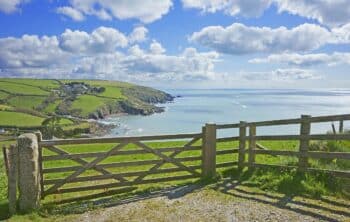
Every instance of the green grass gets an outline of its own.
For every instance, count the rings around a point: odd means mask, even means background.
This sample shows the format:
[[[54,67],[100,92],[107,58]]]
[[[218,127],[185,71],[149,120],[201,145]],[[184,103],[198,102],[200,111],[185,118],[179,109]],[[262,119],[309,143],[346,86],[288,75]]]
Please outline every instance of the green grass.
[[[112,99],[108,99],[96,97],[97,96],[87,95],[81,95],[83,96],[79,96],[75,101],[74,100],[71,106],[71,109],[76,109],[82,111],[80,112],[83,117],[88,117],[89,114],[99,109],[97,108],[103,107],[106,103],[114,101]]]
[[[45,113],[55,113],[56,107],[63,101],[59,100],[56,100],[56,101],[47,105],[44,110]]]
[[[0,91],[0,100],[2,100],[6,99],[9,95],[10,94]]]
[[[19,127],[24,126],[22,127],[29,126],[40,126],[42,122],[44,119],[40,117],[34,116],[28,114],[16,112],[0,111],[0,125],[11,126],[17,126]]]
[[[60,86],[58,82],[54,80],[44,79],[37,79],[15,78],[2,78],[0,81],[4,81],[18,84],[34,86],[35,87],[40,87],[47,90],[58,88]]]
[[[35,109],[41,104],[42,104],[46,97],[32,96],[15,96],[17,97],[12,97],[8,102],[11,106],[24,109]]]
[[[241,182],[242,185],[260,189],[270,192],[276,192],[291,196],[297,195],[315,198],[326,196],[335,196],[343,198],[347,198],[342,192],[343,180],[324,173],[301,173],[295,170],[259,169],[251,171],[245,170],[239,173],[236,168],[225,168],[223,169],[217,169],[218,173],[225,177],[229,176]],[[95,194],[104,191],[90,191],[62,194],[56,194],[47,196],[43,202],[43,207],[40,211],[40,215],[45,215],[53,220],[63,212],[73,212],[74,210],[65,207],[65,205],[56,205],[55,203],[63,200],[81,196]],[[72,153],[102,152],[109,150],[117,144],[86,144],[82,145],[71,145],[59,146],[62,150]],[[190,183],[197,183],[198,179],[191,179],[187,180],[174,181],[145,185],[140,185],[134,190],[121,195],[133,195],[136,193],[160,189],[169,186],[175,186]],[[131,155],[123,155],[111,156],[101,162],[103,164],[107,163],[150,160],[155,160],[160,158],[152,154],[135,154]],[[265,141],[260,143],[271,150],[297,150],[299,145],[297,141]],[[257,155],[256,162],[261,163],[273,164],[296,165],[296,160],[285,157],[276,157],[264,155]],[[144,165],[140,166],[108,168],[109,172],[116,173],[142,171],[148,170],[154,165]],[[72,160],[57,160],[44,162],[44,168],[51,168],[67,166],[80,166]],[[151,142],[147,143],[148,146],[159,149],[167,147],[180,147],[186,142],[182,141],[168,141],[166,142]],[[107,183],[112,183],[116,180],[106,180],[87,182],[69,183],[63,186],[63,188],[86,186]],[[217,155],[217,163],[237,161],[237,154]],[[168,177],[189,174],[186,172],[176,172],[174,173],[168,173],[149,175],[144,179]],[[45,180],[64,178],[74,172],[63,172],[61,173],[51,173],[45,174]],[[231,149],[238,147],[238,142],[225,142],[217,144],[217,150]],[[185,151],[175,157],[201,156],[201,151]],[[0,190],[5,190],[7,185],[3,169],[0,175]],[[0,192],[0,208],[6,209],[6,192]],[[312,160],[310,162],[312,167],[326,167],[329,163],[322,163]],[[100,174],[91,169],[78,176],[80,177]],[[186,166],[193,165],[199,165],[201,160],[183,162]],[[337,146],[343,147],[344,151],[350,151],[349,141]],[[135,145],[129,144],[121,150],[131,150],[138,149]],[[67,206],[81,207],[82,202],[78,201]],[[160,169],[176,167],[166,162]],[[44,148],[44,156],[55,154]],[[36,220],[45,219],[35,214],[31,216]],[[22,220],[30,216],[17,216],[13,218]],[[86,161],[91,161],[95,158],[85,158]],[[164,155],[170,155],[172,152],[165,152]],[[129,177],[125,179],[133,179],[136,177]],[[44,186],[47,189],[49,185]],[[121,197],[116,195],[115,198]],[[194,145],[199,145],[199,142]]]
[[[50,93],[48,92],[43,90],[38,87],[20,84],[4,81],[3,82],[0,78],[0,88],[12,94],[16,94],[33,95],[47,95]]]
[[[119,88],[112,86],[103,86],[105,87],[105,91],[102,93],[101,93],[97,95],[111,98],[119,99],[123,99],[127,98],[122,94],[122,92],[121,88]]]

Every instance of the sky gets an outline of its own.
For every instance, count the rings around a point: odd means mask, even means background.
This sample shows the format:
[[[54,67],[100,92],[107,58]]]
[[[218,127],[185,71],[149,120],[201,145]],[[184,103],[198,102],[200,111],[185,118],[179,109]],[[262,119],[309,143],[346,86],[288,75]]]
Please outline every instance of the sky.
[[[86,79],[117,80],[161,88],[348,88],[350,84],[350,0],[116,0],[0,0],[0,77]]]

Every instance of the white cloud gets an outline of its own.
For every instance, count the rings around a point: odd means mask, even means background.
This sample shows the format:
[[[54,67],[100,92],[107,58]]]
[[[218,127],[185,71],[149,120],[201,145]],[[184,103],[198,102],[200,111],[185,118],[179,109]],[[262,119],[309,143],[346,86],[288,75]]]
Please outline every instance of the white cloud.
[[[265,9],[269,7],[271,3],[271,0],[182,0],[184,8],[194,8],[202,10],[202,12],[208,12],[213,13],[218,11],[222,11],[226,14],[233,16],[240,15],[247,17],[256,17],[261,16]]]
[[[193,8],[201,10],[203,12],[207,12],[212,13],[220,11],[226,14],[233,16],[241,15],[247,17],[258,17],[262,15],[264,11],[274,4],[279,12],[285,12],[307,18],[316,20],[320,23],[332,27],[344,25],[350,22],[350,4],[348,0],[182,0],[184,8]]]
[[[83,14],[79,11],[71,7],[60,7],[58,8],[57,8],[56,12],[60,14],[62,14],[69,17],[74,20],[77,21],[83,21],[85,18]]]
[[[153,54],[162,54],[166,51],[160,43],[154,40],[153,40],[152,44],[151,42],[149,49],[150,47],[150,52]]]
[[[328,26],[337,26],[346,24],[350,22],[350,2],[347,0],[273,0],[276,2],[278,10],[281,12],[285,11],[286,12],[308,18],[317,20],[319,23],[324,24]]]
[[[83,31],[74,31],[67,29],[60,37],[60,46],[65,50],[74,53],[100,53],[111,52],[115,51],[117,47],[126,47],[128,43],[127,37],[122,33],[115,29],[106,27],[99,27],[90,34]]]
[[[0,55],[0,69],[8,68],[49,67],[55,66],[63,63],[67,60],[65,60],[66,53],[62,51],[59,47],[59,42],[56,36],[50,37],[44,36],[42,37],[25,35],[20,38],[4,38],[0,39],[0,46],[1,50]]]
[[[282,63],[294,66],[306,66],[325,65],[332,66],[340,64],[349,64],[350,66],[350,53],[343,53],[335,52],[331,54],[322,53],[308,54],[287,53],[281,54],[277,54],[269,55],[268,57],[264,58],[256,58],[249,61],[251,63]]]
[[[142,42],[146,40],[147,39],[148,29],[142,26],[141,26],[134,28],[132,32],[133,33],[130,33],[129,37],[129,41],[132,43],[138,42]]]
[[[11,13],[15,12],[19,10],[19,6],[22,4],[24,4],[30,1],[31,0],[1,0],[0,3],[0,11],[6,13]]]
[[[70,0],[70,6],[76,10],[86,15],[92,15],[104,20],[110,20],[113,18],[117,18],[122,20],[127,19],[137,19],[145,23],[149,23],[159,19],[169,11],[172,6],[172,0],[160,0],[156,1],[152,0],[145,0],[141,1],[137,0],[117,0],[113,1],[109,0]]]
[[[305,24],[289,29],[285,27],[280,27],[275,29],[267,27],[250,27],[239,23],[235,23],[228,27],[216,26],[209,26],[204,28],[198,32],[193,33],[189,40],[215,50],[222,53],[232,54],[265,53],[290,52],[303,52],[316,49],[331,41],[336,42],[333,38],[332,33],[326,29],[314,24]]]
[[[141,49],[138,45],[131,46],[126,50],[119,50],[119,47],[127,47],[128,41],[124,34],[112,28],[100,27],[89,33],[77,30],[73,31],[67,30],[59,36],[45,36],[25,35],[19,38],[0,38],[0,76],[55,78],[92,78],[117,79],[127,81],[140,82],[169,81],[204,80],[215,78],[214,65],[218,60],[218,53],[214,52],[199,52],[193,48],[187,48],[181,53],[177,55],[169,55],[165,54],[165,50],[160,43],[154,40],[145,50]]]

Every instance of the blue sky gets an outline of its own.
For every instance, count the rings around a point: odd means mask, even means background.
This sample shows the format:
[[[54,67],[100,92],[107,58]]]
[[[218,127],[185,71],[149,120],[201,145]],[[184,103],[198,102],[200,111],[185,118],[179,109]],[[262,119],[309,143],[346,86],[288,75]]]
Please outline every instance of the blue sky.
[[[350,83],[350,0],[175,0],[114,0],[49,0],[45,1],[33,0],[0,0],[0,77],[75,78],[106,79],[127,81],[145,85],[166,88],[170,86],[174,88],[311,88],[347,88]]]

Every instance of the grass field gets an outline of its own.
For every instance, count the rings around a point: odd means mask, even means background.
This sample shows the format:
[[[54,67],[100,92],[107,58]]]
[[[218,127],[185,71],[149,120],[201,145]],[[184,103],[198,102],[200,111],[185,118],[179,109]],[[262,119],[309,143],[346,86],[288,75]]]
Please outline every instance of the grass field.
[[[11,126],[15,126],[19,127],[24,126],[22,127],[29,126],[40,126],[42,122],[44,119],[40,117],[34,116],[28,114],[16,112],[0,111],[0,125]]]
[[[331,196],[343,199],[349,198],[348,194],[343,192],[343,186],[349,186],[349,180],[337,178],[321,173],[300,173],[294,170],[259,169],[252,171],[244,171],[240,173],[235,168],[218,169],[219,175],[226,177],[231,177],[240,181],[244,185],[257,188],[269,192],[275,192],[290,196],[299,195],[311,198],[319,198],[325,196]],[[79,196],[90,195],[102,192],[101,191],[90,191],[62,194],[49,195],[43,202],[42,212],[48,217],[52,214],[56,215],[68,210],[64,205],[57,205],[54,203]],[[60,146],[60,148],[68,152],[73,153],[100,152],[108,150],[116,144],[87,144],[85,145],[72,145]],[[188,180],[175,181],[146,185],[140,185],[134,190],[125,193],[122,195],[133,195],[136,193],[162,189],[168,186],[175,186],[190,183],[197,183],[199,179],[190,179]],[[103,163],[149,160],[158,158],[152,154],[133,154],[135,155],[112,156],[103,161]],[[265,141],[260,143],[272,150],[296,150],[299,145],[297,141]],[[276,164],[295,165],[297,160],[286,157],[276,157],[264,155],[258,155],[255,160],[259,163]],[[328,168],[335,168],[341,170],[349,170],[350,166],[334,160],[330,162],[311,160],[309,164],[313,167]],[[0,208],[6,209],[6,183],[5,174],[2,169],[0,176],[0,191],[0,204]],[[108,171],[115,173],[142,171],[149,170],[153,165],[111,168]],[[51,168],[67,166],[76,166],[78,164],[70,160],[57,160],[55,161],[49,161],[44,163],[44,168]],[[153,142],[147,144],[153,148],[174,147],[181,146],[185,142],[179,141]],[[106,180],[102,181],[98,181],[71,183],[63,186],[66,188],[80,186],[96,185],[96,184],[113,182],[113,180]],[[237,161],[237,154],[217,155],[217,163],[233,161]],[[52,173],[46,174],[45,179],[55,179],[64,178],[73,172],[64,172],[62,173]],[[149,175],[144,179],[183,175],[187,175],[187,172],[176,172],[157,175]],[[218,143],[217,150],[236,148],[239,144],[236,142]],[[178,155],[177,157],[199,156],[201,151],[187,151]],[[343,147],[345,151],[350,151],[350,142],[339,142],[339,147]],[[100,175],[92,170],[90,170],[79,176]],[[198,165],[201,161],[186,161],[184,165]],[[121,150],[132,150],[137,148],[134,145],[129,145]],[[161,169],[172,167],[174,165],[166,163]],[[44,155],[53,155],[50,151],[44,149]],[[81,206],[82,202],[77,201],[72,206]],[[86,158],[88,162],[94,158]],[[338,162],[335,167],[333,162]],[[35,215],[39,219],[42,217]],[[130,177],[126,179],[131,179],[134,177]],[[168,155],[171,153],[164,153]]]
[[[89,114],[95,111],[99,108],[103,106],[109,102],[113,102],[113,100],[104,98],[99,98],[95,96],[87,95],[84,95],[80,96],[72,103],[71,108],[72,110],[77,109],[77,110],[81,110],[81,115],[84,117],[88,117]]]
[[[14,107],[26,109],[35,109],[41,104],[42,104],[46,97],[32,96],[15,96],[17,97],[12,97],[12,98],[8,100],[8,104]]]
[[[47,91],[45,91],[39,88],[34,86],[26,85],[15,83],[5,81],[1,81],[0,79],[0,88],[3,90],[12,94],[16,94],[33,95],[47,95],[50,93]]]

